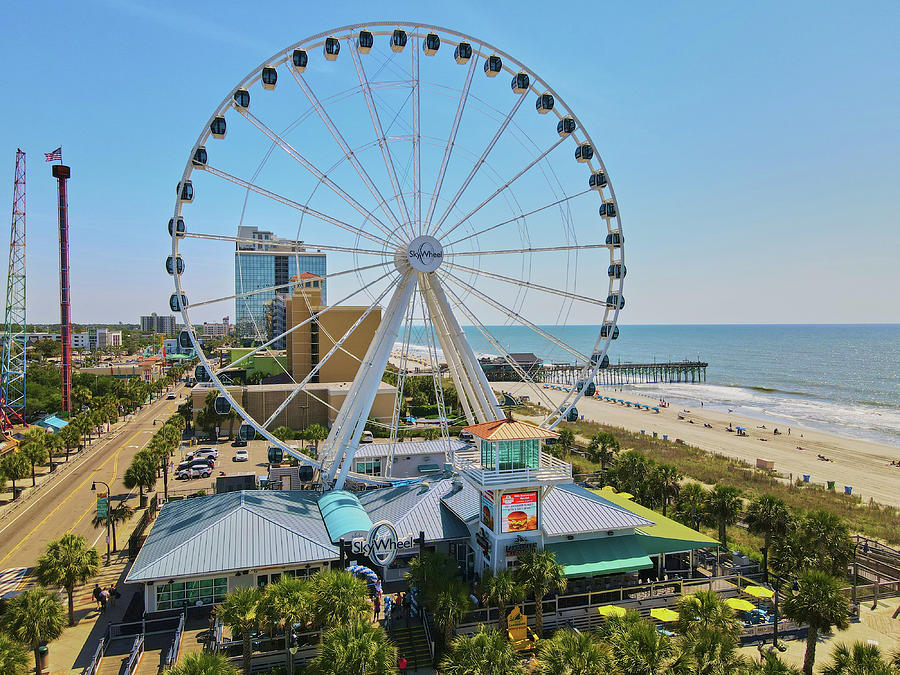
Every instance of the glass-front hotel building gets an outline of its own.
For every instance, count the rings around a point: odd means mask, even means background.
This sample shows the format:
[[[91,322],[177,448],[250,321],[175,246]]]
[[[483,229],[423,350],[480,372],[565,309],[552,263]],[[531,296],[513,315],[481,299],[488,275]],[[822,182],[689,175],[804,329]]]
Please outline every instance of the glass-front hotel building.
[[[266,310],[278,292],[286,294],[290,292],[289,282],[291,278],[307,272],[321,276],[326,275],[326,254],[308,251],[300,243],[275,237],[272,232],[263,231],[251,226],[239,226],[235,254],[235,311],[237,332],[241,337],[255,339],[266,339],[268,334]],[[325,283],[322,287],[322,299],[325,304]],[[242,295],[253,291],[261,291],[250,295]],[[270,290],[275,286],[282,286],[276,290]]]

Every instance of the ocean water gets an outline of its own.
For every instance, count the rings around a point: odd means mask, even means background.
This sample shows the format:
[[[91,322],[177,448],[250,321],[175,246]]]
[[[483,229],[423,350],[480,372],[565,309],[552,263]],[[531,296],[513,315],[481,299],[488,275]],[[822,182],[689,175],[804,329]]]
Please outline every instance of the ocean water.
[[[657,398],[662,397],[679,406],[706,406],[787,426],[794,425],[817,429],[847,437],[877,441],[900,448],[900,325],[736,325],[620,326],[620,338],[612,342],[609,353],[611,363],[701,360],[709,363],[706,383],[629,385],[623,388]],[[567,354],[523,326],[490,326],[486,329],[509,352],[533,352],[547,362],[571,361]],[[542,327],[582,353],[590,352],[599,330],[594,326],[547,327]],[[463,327],[474,351],[480,355],[496,354],[497,350],[475,327]],[[426,342],[412,335],[410,350],[421,351],[412,344]]]

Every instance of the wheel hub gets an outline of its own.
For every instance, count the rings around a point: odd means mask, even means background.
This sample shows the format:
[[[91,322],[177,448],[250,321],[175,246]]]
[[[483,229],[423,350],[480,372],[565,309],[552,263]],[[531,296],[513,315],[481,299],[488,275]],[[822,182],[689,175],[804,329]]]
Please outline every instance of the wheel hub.
[[[405,245],[400,247],[397,252],[398,267],[407,269],[411,267],[414,271],[425,273],[435,272],[443,262],[443,247],[435,237],[428,235],[420,235]]]

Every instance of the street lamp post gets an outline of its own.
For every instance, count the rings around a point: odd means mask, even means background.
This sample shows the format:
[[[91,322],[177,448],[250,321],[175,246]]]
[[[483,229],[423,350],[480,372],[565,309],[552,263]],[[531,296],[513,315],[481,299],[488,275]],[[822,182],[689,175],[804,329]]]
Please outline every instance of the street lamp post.
[[[774,578],[776,582],[773,586],[774,590],[774,611],[773,634],[773,648],[778,649],[778,627],[779,615],[778,610],[780,583],[787,583],[786,579],[774,573],[770,573],[770,576]],[[796,591],[799,587],[798,581],[794,580],[792,582],[792,589]]]
[[[107,504],[106,527],[107,531],[106,540],[107,547],[106,562],[108,567],[110,563],[111,553],[110,525],[111,489],[109,485],[102,481],[92,481],[91,491],[96,491],[96,484],[98,483],[106,487],[107,493]]]

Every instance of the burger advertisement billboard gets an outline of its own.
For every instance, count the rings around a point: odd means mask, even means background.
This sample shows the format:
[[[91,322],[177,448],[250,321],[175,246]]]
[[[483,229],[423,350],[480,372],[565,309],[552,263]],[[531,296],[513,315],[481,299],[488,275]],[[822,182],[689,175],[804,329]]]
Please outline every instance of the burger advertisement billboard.
[[[501,498],[501,533],[510,533],[537,530],[537,505],[538,501],[537,492],[505,493]]]

